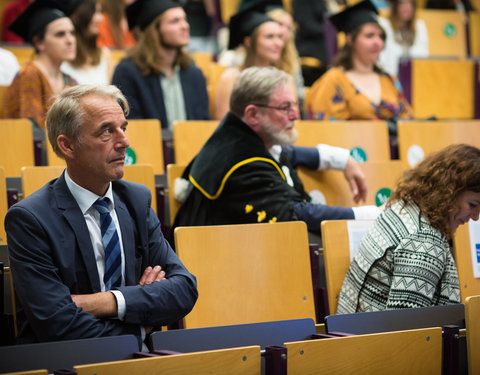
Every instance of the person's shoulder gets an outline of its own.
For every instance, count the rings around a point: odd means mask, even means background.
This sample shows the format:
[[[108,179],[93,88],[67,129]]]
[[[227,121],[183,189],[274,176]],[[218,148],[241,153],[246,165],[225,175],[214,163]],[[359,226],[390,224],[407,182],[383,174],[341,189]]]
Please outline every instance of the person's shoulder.
[[[136,64],[130,59],[129,58],[125,58],[118,62],[115,69],[116,72],[123,71],[136,72],[140,72],[140,70]]]
[[[11,206],[9,210],[10,214],[18,209],[29,212],[35,215],[46,214],[52,210],[46,209],[52,207],[50,203],[53,196],[53,189],[55,184],[58,179],[55,179],[50,181],[42,187],[33,193]]]
[[[150,191],[145,185],[138,183],[125,180],[121,179],[112,182],[112,187],[114,191],[118,194],[128,197],[128,199],[133,200],[142,199],[140,198],[145,197],[145,199],[151,195]]]
[[[419,31],[417,30],[427,31],[427,27],[425,22],[424,20],[420,18],[416,18],[415,23],[416,30]]]

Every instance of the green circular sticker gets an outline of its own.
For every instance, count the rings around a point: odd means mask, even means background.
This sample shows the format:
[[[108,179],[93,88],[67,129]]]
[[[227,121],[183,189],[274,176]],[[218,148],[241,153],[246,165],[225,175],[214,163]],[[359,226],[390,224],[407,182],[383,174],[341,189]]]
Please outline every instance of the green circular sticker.
[[[360,163],[366,162],[367,160],[367,155],[365,151],[362,148],[358,147],[354,147],[350,152],[350,154],[354,160]]]
[[[131,165],[136,164],[137,159],[136,154],[132,148],[128,147],[126,150],[125,163],[125,165]]]
[[[382,188],[378,190],[375,196],[375,203],[377,207],[378,207],[386,203],[391,195],[392,191],[390,188]]]
[[[451,38],[455,36],[456,34],[456,28],[453,24],[449,23],[446,23],[444,27],[443,31],[446,36]]]

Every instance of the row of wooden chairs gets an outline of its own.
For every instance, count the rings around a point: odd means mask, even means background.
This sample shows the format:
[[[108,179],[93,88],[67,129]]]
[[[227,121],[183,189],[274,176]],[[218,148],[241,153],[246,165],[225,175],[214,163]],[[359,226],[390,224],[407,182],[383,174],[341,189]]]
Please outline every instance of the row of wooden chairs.
[[[463,374],[467,367],[470,374],[476,374],[480,369],[480,359],[477,354],[480,342],[480,326],[477,319],[480,307],[480,296],[473,296],[466,301],[465,305],[456,305],[331,316],[327,320],[327,326],[321,331],[308,319],[304,319],[155,332],[151,337],[152,354],[138,353],[136,337],[122,336],[5,347],[0,347],[0,353],[4,359],[0,363],[0,372],[22,370],[22,374],[46,374],[62,367],[64,373],[79,374],[117,374],[146,373],[159,368],[166,374],[194,373],[203,374],[320,374],[365,374],[378,373],[401,374]],[[463,352],[462,342],[466,343],[466,353]],[[46,368],[40,373],[38,368]],[[143,359],[131,358],[148,357]]]
[[[300,120],[294,125],[298,132],[298,138],[295,144],[299,146],[315,146],[320,143],[324,143],[350,149],[352,155],[358,161],[385,161],[390,160],[390,154],[387,124],[383,121],[314,121]],[[405,169],[411,167],[424,156],[432,152],[454,143],[465,143],[480,146],[480,120],[441,120],[437,121],[398,121],[399,157]],[[218,125],[218,121],[178,121],[174,123],[173,136],[173,145],[175,156],[175,163],[183,165],[188,164],[197,153]]]
[[[0,348],[0,352],[19,358],[22,352],[35,355],[39,352],[44,352],[48,358],[53,354],[45,351],[47,344],[54,353],[63,354],[68,347],[77,349],[74,354],[68,353],[68,361],[57,355],[57,361],[47,358],[42,361],[47,365],[54,366],[59,363],[68,363],[67,371],[80,375],[94,374],[101,375],[157,372],[159,368],[166,374],[183,374],[187,373],[208,374],[315,374],[319,373],[336,374],[369,374],[373,373],[410,374],[442,374],[442,329],[438,327],[387,332],[374,334],[316,339],[302,339],[298,341],[283,341],[281,346],[267,346],[262,354],[260,345],[243,346],[237,345],[231,348],[198,351],[186,353],[173,353],[169,355],[162,355],[164,351],[159,350],[145,358],[130,358],[142,355],[135,352],[127,359],[110,362],[106,360],[97,363],[83,364],[86,356],[91,355],[88,344],[99,349],[97,357],[105,353],[109,345],[118,348],[120,342],[125,345],[121,354],[117,354],[114,349],[110,351],[109,357],[116,355],[125,356],[125,349],[132,348],[136,338],[129,336],[74,341],[62,343],[36,344],[25,347]],[[215,327],[198,335],[197,341],[202,338],[208,342],[210,331],[219,329],[231,334],[238,330],[234,325],[227,327]],[[39,370],[22,371],[22,374],[48,374],[49,368],[39,372],[33,372]],[[28,361],[21,361],[24,369],[28,366]],[[233,338],[229,341],[242,341],[241,338]],[[98,345],[103,344],[103,348]]]

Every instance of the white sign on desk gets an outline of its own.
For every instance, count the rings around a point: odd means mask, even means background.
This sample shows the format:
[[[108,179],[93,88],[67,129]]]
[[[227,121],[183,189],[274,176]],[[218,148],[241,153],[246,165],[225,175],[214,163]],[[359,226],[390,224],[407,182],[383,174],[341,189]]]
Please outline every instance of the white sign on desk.
[[[353,220],[347,222],[347,227],[349,242],[350,257],[350,261],[352,261],[357,251],[364,234],[368,231],[375,221],[373,220]]]
[[[480,222],[478,221],[469,220],[468,224],[469,226],[470,245],[471,249],[472,262],[473,270],[473,274],[475,278],[480,278]]]

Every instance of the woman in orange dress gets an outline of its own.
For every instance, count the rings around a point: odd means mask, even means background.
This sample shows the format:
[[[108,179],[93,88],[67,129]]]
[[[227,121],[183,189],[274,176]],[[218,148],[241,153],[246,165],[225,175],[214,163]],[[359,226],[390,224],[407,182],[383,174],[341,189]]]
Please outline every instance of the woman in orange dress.
[[[399,83],[390,76],[382,71],[376,64],[380,53],[384,47],[385,33],[378,23],[375,7],[367,0],[347,9],[331,18],[338,31],[344,31],[346,35],[346,43],[337,55],[332,68],[313,84],[310,93],[309,118],[321,120],[389,120],[393,122],[401,118],[413,118],[413,110],[403,95]]]
[[[17,75],[7,90],[5,96],[3,114],[5,118],[29,118],[35,126],[44,129],[45,125],[45,116],[55,96],[66,87],[75,85],[75,81],[69,76],[61,72],[60,68],[61,62],[72,60],[75,56],[76,42],[73,24],[65,13],[66,9],[57,9],[50,0],[36,0],[9,26],[10,30],[22,37],[34,46],[36,54],[33,60],[21,67]]]

